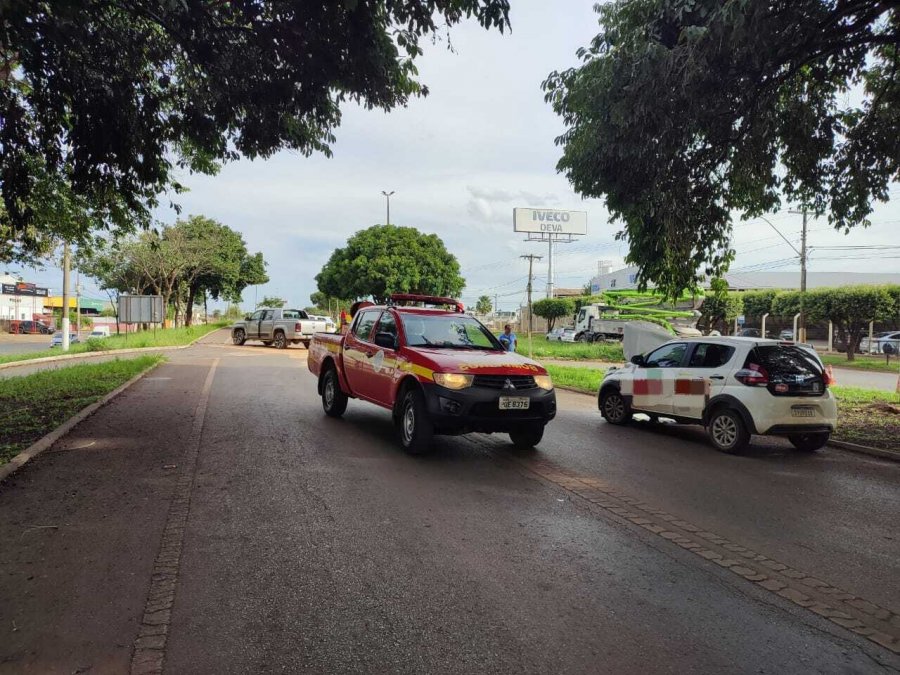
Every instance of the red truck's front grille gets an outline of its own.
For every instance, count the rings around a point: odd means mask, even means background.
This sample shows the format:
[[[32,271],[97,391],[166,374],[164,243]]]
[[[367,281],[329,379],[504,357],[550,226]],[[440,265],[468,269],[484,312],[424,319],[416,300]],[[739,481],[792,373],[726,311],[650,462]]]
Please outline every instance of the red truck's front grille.
[[[518,391],[532,389],[536,387],[534,377],[529,375],[476,375],[473,382],[473,386],[495,389],[505,389],[511,391],[514,389]]]

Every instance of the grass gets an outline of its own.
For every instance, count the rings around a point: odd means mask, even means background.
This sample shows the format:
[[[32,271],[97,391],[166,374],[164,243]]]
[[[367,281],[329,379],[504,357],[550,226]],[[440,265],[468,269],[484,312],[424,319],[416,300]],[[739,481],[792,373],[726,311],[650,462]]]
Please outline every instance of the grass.
[[[851,387],[834,386],[832,390],[838,402],[838,427],[833,435],[835,439],[887,450],[900,452],[900,397],[889,392]],[[594,396],[598,391],[604,372],[600,370],[571,366],[545,365],[555,385],[574,389]]]
[[[143,355],[136,358],[93,364],[81,364],[60,369],[43,371],[26,376],[0,379],[0,466],[17,454],[85,408],[133,377],[163,360],[161,355]]]
[[[219,323],[175,328],[145,331],[124,335],[115,335],[105,338],[93,338],[81,343],[71,345],[68,353],[73,354],[90,352],[152,347],[162,347],[186,345],[198,338],[222,327]],[[45,351],[0,356],[0,364],[14,362],[59,355],[63,353],[60,349],[46,349]],[[50,335],[47,339],[49,345]]]
[[[579,342],[571,343],[552,341],[547,341],[543,335],[532,335],[533,357],[538,358],[547,358],[571,360],[597,360],[621,364],[625,361],[621,342],[613,343],[583,343]],[[519,337],[517,353],[525,355],[529,354],[528,337]]]
[[[888,365],[884,356],[873,356],[855,355],[854,361],[848,361],[845,355],[841,354],[827,354],[820,356],[824,363],[836,367],[896,373],[900,370],[900,365],[896,356],[892,358]]]

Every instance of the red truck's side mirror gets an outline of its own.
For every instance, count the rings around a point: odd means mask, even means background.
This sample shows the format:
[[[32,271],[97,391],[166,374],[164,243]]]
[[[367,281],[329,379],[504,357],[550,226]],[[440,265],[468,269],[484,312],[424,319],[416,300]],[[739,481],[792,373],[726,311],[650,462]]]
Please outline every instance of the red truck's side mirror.
[[[374,338],[374,342],[377,346],[392,349],[396,349],[397,343],[396,337],[392,334],[388,332],[377,332]]]

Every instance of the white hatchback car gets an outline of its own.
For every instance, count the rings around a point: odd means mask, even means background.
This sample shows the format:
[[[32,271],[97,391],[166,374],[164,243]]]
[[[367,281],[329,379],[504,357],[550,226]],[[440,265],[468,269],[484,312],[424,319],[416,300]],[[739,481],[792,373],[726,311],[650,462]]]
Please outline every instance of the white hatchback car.
[[[642,356],[636,356],[625,367],[609,370],[600,385],[598,403],[602,416],[611,424],[627,424],[635,413],[646,413],[653,421],[663,417],[682,423],[705,425],[713,445],[723,452],[733,453],[745,448],[753,434],[786,436],[799,450],[812,451],[824,446],[836,426],[837,412],[835,397],[828,388],[833,379],[810,345],[766,339],[731,337],[703,337],[672,340]]]

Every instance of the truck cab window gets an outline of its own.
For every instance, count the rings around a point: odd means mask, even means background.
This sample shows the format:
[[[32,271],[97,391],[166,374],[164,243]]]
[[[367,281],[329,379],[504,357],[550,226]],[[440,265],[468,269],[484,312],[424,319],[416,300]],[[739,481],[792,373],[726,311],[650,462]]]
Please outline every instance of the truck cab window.
[[[354,326],[353,334],[359,339],[368,341],[373,328],[382,310],[370,310],[361,312],[359,317]]]

